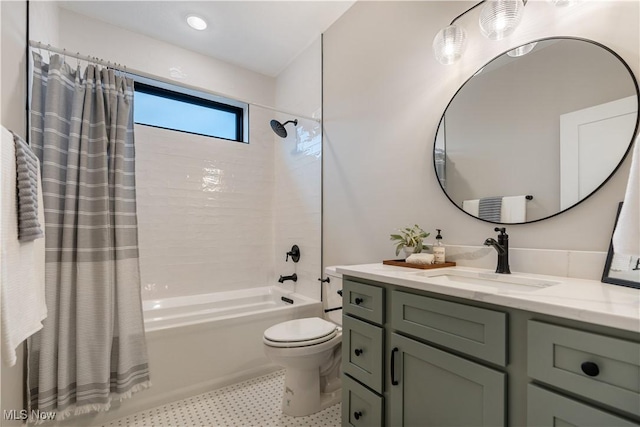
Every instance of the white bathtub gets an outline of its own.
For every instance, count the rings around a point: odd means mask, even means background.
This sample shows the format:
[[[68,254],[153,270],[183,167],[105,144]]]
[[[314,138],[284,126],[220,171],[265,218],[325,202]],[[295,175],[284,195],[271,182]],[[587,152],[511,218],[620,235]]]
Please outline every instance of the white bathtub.
[[[297,318],[322,316],[322,303],[297,294],[284,293],[277,287],[262,287],[258,288],[193,296],[143,301],[145,327],[152,386],[131,399],[112,405],[112,411],[102,413],[85,424],[98,425],[107,423],[114,419],[173,401],[185,398],[268,373],[281,368],[271,363],[264,354],[262,339],[263,333],[266,329],[280,322]],[[282,296],[294,300],[292,305],[281,300]]]
[[[287,293],[275,286],[222,292],[200,295],[178,297],[156,300],[148,300],[143,302],[145,330],[149,332],[210,322],[215,322],[216,327],[239,319],[244,322],[248,318],[260,318],[264,314],[272,315],[281,312],[297,312],[310,306],[317,305],[319,302],[297,294]]]

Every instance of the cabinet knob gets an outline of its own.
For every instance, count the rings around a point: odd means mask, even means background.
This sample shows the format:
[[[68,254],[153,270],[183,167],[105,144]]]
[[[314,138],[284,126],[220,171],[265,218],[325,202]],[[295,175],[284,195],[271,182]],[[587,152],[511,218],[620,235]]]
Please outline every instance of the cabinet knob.
[[[342,296],[343,295],[343,291],[342,290],[338,290],[337,293],[338,295]]]
[[[354,353],[355,353],[356,356],[360,356],[363,352],[363,350],[361,349],[355,349]]]
[[[360,305],[363,301],[363,298],[361,298],[357,297],[356,299],[355,297],[355,303],[356,305]]]
[[[355,419],[358,420],[359,420],[362,415],[362,412],[360,411],[356,411],[358,412],[354,412],[354,414],[353,414]]]
[[[582,362],[581,367],[582,371],[587,375],[591,377],[595,377],[600,373],[599,368],[597,364],[593,362]]]

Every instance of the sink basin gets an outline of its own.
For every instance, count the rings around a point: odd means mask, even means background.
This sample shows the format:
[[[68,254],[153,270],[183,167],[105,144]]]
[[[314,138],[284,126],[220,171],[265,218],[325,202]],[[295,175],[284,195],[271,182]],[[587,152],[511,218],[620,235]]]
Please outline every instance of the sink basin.
[[[418,275],[429,278],[435,284],[440,284],[449,286],[469,288],[482,288],[486,289],[490,288],[495,291],[506,291],[531,292],[562,283],[560,282],[534,278],[510,274],[501,274],[459,270],[445,270],[441,271],[427,271],[415,273]]]

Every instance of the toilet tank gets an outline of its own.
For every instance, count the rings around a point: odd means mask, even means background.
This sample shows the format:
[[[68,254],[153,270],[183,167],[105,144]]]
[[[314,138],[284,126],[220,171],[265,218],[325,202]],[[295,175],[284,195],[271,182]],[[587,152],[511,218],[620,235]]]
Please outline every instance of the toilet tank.
[[[323,305],[324,309],[330,309],[338,307],[342,307],[342,298],[338,291],[342,290],[342,274],[336,272],[337,266],[325,267],[325,278],[331,279],[329,283],[323,283]],[[342,325],[342,309],[336,310],[325,313],[325,319],[333,322],[339,325]]]

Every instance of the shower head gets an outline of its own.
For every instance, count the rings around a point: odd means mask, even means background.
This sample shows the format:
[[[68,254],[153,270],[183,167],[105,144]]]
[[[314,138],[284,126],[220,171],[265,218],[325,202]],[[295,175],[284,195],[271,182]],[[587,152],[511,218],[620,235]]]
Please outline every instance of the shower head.
[[[297,119],[293,119],[295,120],[290,120],[286,122],[283,124],[276,120],[271,120],[270,123],[271,127],[276,135],[277,135],[282,138],[286,138],[287,136],[287,131],[285,127],[288,123],[293,123],[296,127],[298,122]]]

